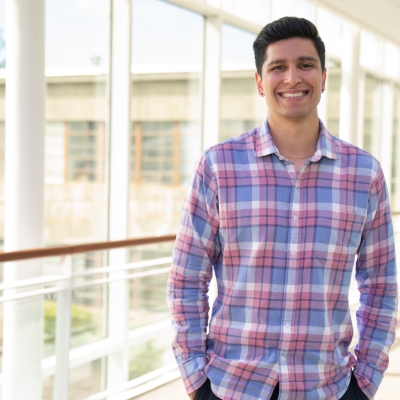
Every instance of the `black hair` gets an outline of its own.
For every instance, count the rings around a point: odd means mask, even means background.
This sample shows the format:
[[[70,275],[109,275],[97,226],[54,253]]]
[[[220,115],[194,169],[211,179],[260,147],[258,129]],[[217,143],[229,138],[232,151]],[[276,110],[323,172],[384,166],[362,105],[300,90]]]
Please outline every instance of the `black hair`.
[[[282,40],[296,37],[309,39],[313,42],[321,62],[322,72],[325,68],[325,46],[318,33],[318,31],[315,25],[307,19],[295,17],[283,17],[266,25],[261,31],[254,42],[253,47],[257,71],[260,76],[262,75],[262,67],[266,58],[266,51],[268,46],[273,43]]]

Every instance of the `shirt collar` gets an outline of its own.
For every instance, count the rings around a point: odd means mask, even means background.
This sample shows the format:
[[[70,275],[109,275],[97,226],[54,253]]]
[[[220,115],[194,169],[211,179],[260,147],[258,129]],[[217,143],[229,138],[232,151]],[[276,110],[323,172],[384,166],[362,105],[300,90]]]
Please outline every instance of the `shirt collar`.
[[[326,128],[321,120],[319,120],[320,128],[320,132],[316,151],[310,161],[317,161],[324,157],[332,159],[337,159],[337,155],[333,138],[329,131]],[[256,142],[256,153],[257,157],[268,156],[266,155],[275,154],[281,156],[278,149],[275,145],[273,138],[269,130],[268,121],[269,120],[265,120],[262,124],[258,131]]]

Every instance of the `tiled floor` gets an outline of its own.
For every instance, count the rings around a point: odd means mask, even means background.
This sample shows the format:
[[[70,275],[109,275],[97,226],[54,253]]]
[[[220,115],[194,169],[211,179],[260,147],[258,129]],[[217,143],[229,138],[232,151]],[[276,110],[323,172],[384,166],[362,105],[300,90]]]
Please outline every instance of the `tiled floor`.
[[[386,372],[384,379],[374,400],[400,400],[400,326],[397,327],[397,339],[390,351],[390,361],[389,368]],[[186,394],[181,380],[177,380],[162,386],[152,391],[137,397],[133,400],[188,400],[189,398]]]

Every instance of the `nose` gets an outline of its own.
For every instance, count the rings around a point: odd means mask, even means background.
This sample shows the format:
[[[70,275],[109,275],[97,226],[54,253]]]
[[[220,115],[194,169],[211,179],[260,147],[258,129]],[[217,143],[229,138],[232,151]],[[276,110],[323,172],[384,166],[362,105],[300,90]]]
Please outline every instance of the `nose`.
[[[284,83],[291,85],[289,86],[294,86],[298,83],[302,81],[302,79],[297,68],[295,67],[289,67],[286,72],[284,80]]]

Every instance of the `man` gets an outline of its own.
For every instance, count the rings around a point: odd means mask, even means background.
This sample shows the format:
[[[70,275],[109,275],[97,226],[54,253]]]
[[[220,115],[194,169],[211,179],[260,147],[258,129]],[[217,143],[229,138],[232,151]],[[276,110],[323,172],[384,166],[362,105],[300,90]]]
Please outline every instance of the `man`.
[[[386,185],[379,162],[367,153],[331,135],[318,118],[317,107],[326,82],[325,49],[315,26],[305,19],[286,17],[265,26],[254,43],[257,88],[268,104],[268,119],[261,127],[208,149],[198,163],[185,201],[181,225],[177,238],[169,281],[168,298],[176,330],[174,350],[189,397],[196,400],[224,399],[229,400],[280,399],[306,400],[317,399],[371,399],[375,394],[388,364],[388,351],[394,340],[397,304],[397,285],[393,233]],[[353,334],[348,299],[350,280],[355,259],[358,288],[361,294],[357,318],[359,341],[354,355],[348,350]],[[214,271],[217,280],[218,294],[213,306],[208,332],[208,286]]]

